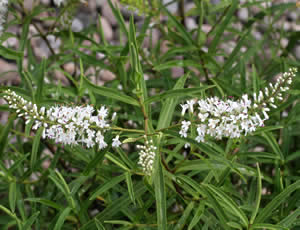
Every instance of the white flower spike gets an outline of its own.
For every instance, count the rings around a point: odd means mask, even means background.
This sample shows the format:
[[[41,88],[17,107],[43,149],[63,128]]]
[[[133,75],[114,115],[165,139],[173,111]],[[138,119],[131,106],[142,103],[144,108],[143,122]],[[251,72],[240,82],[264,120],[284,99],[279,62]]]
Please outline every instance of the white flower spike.
[[[107,119],[108,115],[108,109],[103,106],[96,112],[92,106],[76,106],[72,107],[62,106],[55,106],[51,107],[47,110],[43,106],[39,111],[36,105],[29,102],[11,90],[7,90],[4,97],[8,102],[10,108],[15,109],[19,117],[24,117],[26,125],[33,120],[32,130],[37,130],[40,126],[44,127],[42,137],[54,140],[57,143],[68,145],[75,145],[82,144],[89,148],[91,148],[97,145],[99,149],[103,149],[107,147],[107,144],[104,139],[104,135],[103,135],[110,126]],[[119,136],[116,136],[113,140],[112,147],[118,147],[121,143],[119,140]]]
[[[197,122],[197,137],[194,139],[198,142],[204,142],[206,134],[207,135],[217,139],[222,139],[223,137],[232,138],[238,138],[253,132],[259,127],[263,127],[265,120],[269,119],[268,111],[270,111],[270,107],[277,108],[275,104],[275,100],[283,100],[282,93],[289,89],[287,85],[291,85],[293,78],[296,76],[297,68],[292,68],[279,77],[274,85],[270,83],[268,88],[265,89],[253,94],[253,99],[251,100],[248,95],[244,94],[240,100],[234,101],[230,99],[222,100],[216,97],[198,100]],[[179,132],[180,136],[186,138],[188,135],[189,126],[191,125],[191,121],[182,121],[181,129]],[[185,104],[181,105],[183,115],[188,108],[192,114],[194,110],[193,106],[194,104],[192,99]]]

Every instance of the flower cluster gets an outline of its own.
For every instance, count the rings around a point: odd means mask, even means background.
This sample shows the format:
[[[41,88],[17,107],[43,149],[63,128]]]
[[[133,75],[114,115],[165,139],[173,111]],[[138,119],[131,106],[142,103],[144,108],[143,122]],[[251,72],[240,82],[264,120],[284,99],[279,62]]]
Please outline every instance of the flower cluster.
[[[59,7],[65,3],[65,0],[54,0],[54,4],[58,7]]]
[[[142,166],[143,170],[147,175],[151,175],[155,158],[155,152],[157,148],[153,144],[153,140],[147,141],[145,136],[145,145],[137,145],[137,147],[139,150],[139,159],[138,164]]]
[[[7,90],[4,97],[8,102],[10,108],[15,109],[19,117],[24,117],[26,121],[26,124],[33,122],[32,130],[36,130],[40,127],[43,127],[42,137],[51,139],[58,143],[61,143],[67,145],[71,145],[84,144],[88,149],[97,145],[100,150],[108,146],[104,139],[104,134],[109,128],[107,117],[108,117],[108,110],[103,106],[97,111],[91,106],[76,106],[72,107],[62,106],[54,106],[49,108],[47,111],[45,107],[38,109],[36,104],[29,102],[11,90]],[[119,140],[119,136],[116,136],[113,140],[112,147],[118,147],[121,143]]]
[[[234,101],[230,99],[222,100],[216,97],[198,100],[197,103],[193,100],[187,101],[187,103],[182,105],[182,114],[183,116],[188,109],[193,115],[194,111],[194,104],[198,105],[197,117],[196,121],[197,125],[197,137],[194,139],[198,142],[204,142],[206,136],[210,136],[216,139],[220,139],[224,137],[233,138],[238,138],[253,132],[259,127],[264,126],[264,121],[269,119],[268,111],[269,113],[271,107],[276,108],[276,101],[282,101],[283,97],[282,93],[288,90],[293,78],[296,75],[297,69],[292,67],[290,70],[278,78],[275,84],[270,83],[268,88],[253,94],[253,99],[251,100],[248,95],[244,94],[240,100]],[[182,121],[182,125],[179,134],[186,139],[189,127],[192,123],[189,121]]]
[[[4,29],[3,25],[5,24],[7,15],[8,5],[8,0],[0,0],[0,36],[1,36],[4,30]]]

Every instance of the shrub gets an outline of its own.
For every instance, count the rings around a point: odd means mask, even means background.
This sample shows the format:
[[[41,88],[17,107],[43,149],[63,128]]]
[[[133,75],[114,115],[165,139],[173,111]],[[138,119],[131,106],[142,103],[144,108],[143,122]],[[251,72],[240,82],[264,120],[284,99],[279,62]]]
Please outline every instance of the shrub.
[[[16,0],[2,1],[0,10],[1,36],[0,53],[3,59],[15,65],[16,81],[4,80],[0,90],[4,102],[0,107],[2,118],[0,137],[0,182],[1,186],[0,219],[1,229],[101,229],[296,229],[300,228],[299,177],[299,93],[297,41],[299,33],[294,29],[295,23],[287,29],[282,24],[289,13],[297,13],[297,3],[274,3],[255,1],[172,1],[121,1],[121,5],[110,0],[102,2],[102,14],[111,9],[114,19],[99,15],[94,7],[89,10],[92,20],[86,25],[76,25],[75,17],[89,8],[94,1],[55,0],[47,5],[33,3],[30,7],[24,2]],[[114,36],[110,36],[105,28],[108,19],[116,22]],[[40,56],[37,40],[47,48]],[[18,33],[11,32],[10,28],[17,28]],[[3,78],[12,72],[2,72]],[[8,41],[18,41],[14,45]],[[246,10],[248,15],[241,15]]]

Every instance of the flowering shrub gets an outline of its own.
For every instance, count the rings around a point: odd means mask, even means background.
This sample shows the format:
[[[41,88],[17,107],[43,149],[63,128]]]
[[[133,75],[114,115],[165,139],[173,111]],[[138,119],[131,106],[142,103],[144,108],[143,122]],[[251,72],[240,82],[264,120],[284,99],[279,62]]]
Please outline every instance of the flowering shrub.
[[[94,1],[62,0],[28,6],[23,1],[0,1],[0,55],[15,65],[16,81],[4,80],[0,90],[1,95],[0,168],[1,201],[0,206],[0,229],[101,229],[295,229],[300,226],[299,181],[299,82],[297,73],[296,32],[292,29],[285,34],[282,27],[276,27],[276,23],[288,12],[296,11],[295,2],[270,5],[260,2],[225,1],[218,3],[207,1],[119,1],[106,1],[92,8]],[[86,10],[89,25],[78,24],[79,16]],[[277,36],[285,36],[289,43],[284,47],[278,46]],[[254,14],[250,18],[238,17],[245,9]],[[114,36],[109,36],[110,30],[105,30],[110,22],[116,29]],[[252,37],[263,27],[264,37],[257,40]],[[227,49],[230,42],[235,42],[233,49]],[[43,54],[37,44],[44,44]],[[96,14],[100,7],[104,17]],[[12,71],[1,73],[5,77]],[[14,34],[11,28],[17,28]]]

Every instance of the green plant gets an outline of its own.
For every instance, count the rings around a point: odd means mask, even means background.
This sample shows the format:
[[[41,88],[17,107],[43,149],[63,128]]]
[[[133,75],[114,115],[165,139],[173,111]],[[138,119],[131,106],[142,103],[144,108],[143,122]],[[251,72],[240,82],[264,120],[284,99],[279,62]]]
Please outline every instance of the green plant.
[[[57,26],[68,4],[55,3],[61,7],[56,17],[48,17],[41,19],[50,23],[46,32],[40,26],[39,15],[45,12],[56,13],[52,8],[36,5],[30,10],[26,10],[22,1],[12,0],[8,5],[11,18],[5,26],[21,26],[20,36],[6,31],[1,37],[0,56],[16,63],[20,84],[11,86],[3,84],[0,88],[1,96],[8,104],[0,105],[0,111],[9,114],[8,121],[0,129],[0,201],[0,229],[7,229],[173,229],[296,229],[300,227],[299,178],[299,76],[294,68],[300,66],[293,50],[296,46],[299,32],[291,30],[283,33],[283,28],[275,26],[286,12],[296,10],[296,3],[283,3],[266,7],[256,1],[241,3],[235,0],[214,4],[209,1],[194,0],[194,7],[186,11],[179,7],[179,17],[169,12],[161,2],[156,1],[151,11],[143,13],[144,4],[150,5],[148,1],[125,1],[145,16],[142,27],[137,29],[132,15],[127,25],[117,6],[108,1],[120,29],[120,42],[116,44],[107,41],[101,23],[93,23],[80,32],[73,32],[69,24],[62,28]],[[36,37],[44,41],[51,54],[48,58],[38,58],[31,41]],[[237,9],[256,7],[257,11],[241,24],[236,15]],[[100,86],[96,81],[104,70],[115,76]],[[154,39],[154,29],[160,32],[160,40],[149,44],[144,50],[143,44],[147,38]],[[190,16],[197,19],[197,28],[187,29],[185,22]],[[3,42],[12,37],[19,41],[19,47],[6,47]],[[57,51],[48,39],[50,34],[62,42]],[[253,35],[259,25],[263,25],[264,33],[259,41]],[[71,61],[75,67],[73,72],[68,72],[66,66]],[[173,73],[180,66],[182,73],[180,77],[175,78]],[[226,50],[231,41],[237,41],[232,50]],[[57,72],[61,72],[66,77],[62,81],[57,78]],[[284,48],[279,41],[284,38],[289,41]],[[160,21],[159,14],[169,17],[167,21]],[[32,25],[37,30],[33,36],[29,29]],[[83,7],[79,1],[74,1],[75,6]],[[210,31],[205,31],[205,25],[211,25]],[[102,42],[97,42],[94,36],[99,36]],[[167,44],[167,51],[161,48]],[[178,5],[182,6],[183,1],[178,1]]]

